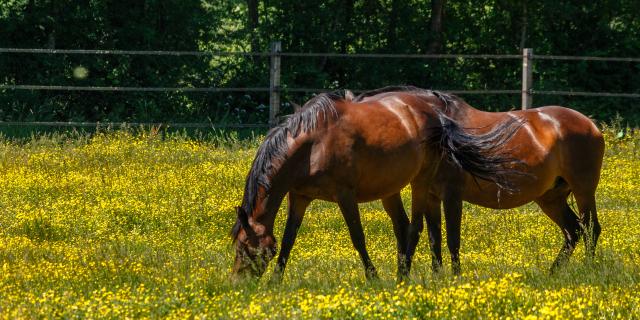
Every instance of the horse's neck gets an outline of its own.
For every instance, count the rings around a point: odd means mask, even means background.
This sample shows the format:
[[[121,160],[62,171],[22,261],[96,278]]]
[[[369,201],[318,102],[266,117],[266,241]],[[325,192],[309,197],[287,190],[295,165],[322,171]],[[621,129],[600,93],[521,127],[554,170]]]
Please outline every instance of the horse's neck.
[[[297,150],[289,150],[289,153],[285,159],[275,167],[269,180],[269,188],[260,188],[257,197],[261,200],[259,206],[263,209],[257,211],[263,213],[258,217],[252,217],[257,221],[269,228],[272,227],[275,217],[284,197],[290,189],[297,172],[302,165],[299,160]]]
[[[256,216],[252,217],[254,221],[264,226],[269,231],[273,230],[273,226],[276,216],[278,210],[286,193],[275,191],[270,192],[265,195],[261,195],[262,200],[259,206],[264,210],[258,210],[261,212],[260,216]]]

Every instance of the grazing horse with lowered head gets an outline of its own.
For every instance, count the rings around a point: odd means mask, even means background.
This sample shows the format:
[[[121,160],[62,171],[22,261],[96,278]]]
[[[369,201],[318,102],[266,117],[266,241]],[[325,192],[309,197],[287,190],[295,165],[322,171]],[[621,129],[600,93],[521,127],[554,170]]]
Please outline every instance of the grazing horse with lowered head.
[[[285,267],[306,209],[312,200],[319,199],[337,203],[346,222],[352,242],[362,261],[367,279],[376,277],[376,270],[367,252],[357,203],[380,199],[392,222],[397,242],[399,278],[407,275],[409,263],[407,255],[409,224],[400,196],[400,190],[408,184],[425,195],[413,193],[414,200],[427,195],[423,186],[429,186],[442,161],[450,164],[451,168],[510,191],[507,177],[518,176],[517,162],[499,150],[521,126],[521,121],[513,117],[479,134],[466,130],[454,119],[446,115],[442,106],[450,103],[447,95],[434,91],[416,89],[399,92],[389,89],[354,97],[350,94],[322,93],[308,101],[301,109],[269,132],[258,150],[246,180],[242,204],[237,209],[237,221],[232,230],[236,253],[233,274],[261,276],[276,252],[276,241],[273,233],[275,216],[284,197],[288,193],[288,216],[274,275],[278,280]]]
[[[436,271],[442,268],[441,243],[441,205],[443,206],[447,233],[447,243],[451,256],[453,274],[460,274],[459,251],[462,201],[490,208],[501,209],[513,208],[534,201],[551,220],[559,226],[564,237],[564,243],[551,268],[552,272],[567,262],[582,234],[585,239],[587,257],[593,257],[601,230],[596,211],[595,193],[599,180],[604,150],[604,140],[601,133],[590,119],[576,111],[558,106],[549,106],[522,111],[500,112],[484,112],[474,108],[455,96],[441,94],[442,99],[430,99],[431,106],[473,134],[483,135],[498,130],[515,119],[521,122],[521,128],[513,132],[513,136],[504,140],[499,149],[503,158],[509,159],[518,169],[517,174],[504,174],[499,185],[490,179],[477,179],[472,172],[465,172],[461,164],[470,158],[449,157],[449,161],[442,161],[432,174],[422,179],[419,183],[412,183],[412,214],[407,251],[407,269],[410,265],[423,225],[423,216],[426,221],[432,259],[432,269]],[[407,96],[422,96],[423,90],[411,87],[383,88],[370,94],[361,101],[411,101]],[[468,144],[451,141],[452,145],[447,148],[455,155],[468,148]],[[573,192],[579,213],[575,214],[567,202],[567,198]],[[512,189],[505,191],[505,185]]]

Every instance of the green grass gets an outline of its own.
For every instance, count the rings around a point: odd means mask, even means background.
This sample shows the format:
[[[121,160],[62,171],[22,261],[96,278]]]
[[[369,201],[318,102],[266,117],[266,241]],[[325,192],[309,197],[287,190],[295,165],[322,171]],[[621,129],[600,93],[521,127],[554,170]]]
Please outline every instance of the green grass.
[[[245,178],[260,139],[230,134],[200,137],[181,133],[155,133],[143,130],[107,132],[90,135],[79,133],[52,133],[15,140],[0,138],[0,318],[121,318],[125,317],[214,318],[430,318],[561,317],[640,318],[640,203],[640,136],[632,133],[617,139],[618,128],[606,128],[607,152],[597,199],[603,230],[595,261],[586,261],[582,243],[566,268],[551,276],[547,271],[563,241],[559,229],[532,204],[513,210],[496,211],[464,204],[461,256],[463,275],[452,277],[446,253],[444,273],[432,275],[426,237],[423,233],[410,281],[399,286],[395,281],[395,241],[390,222],[379,202],[360,205],[368,248],[382,279],[366,283],[360,261],[351,244],[346,227],[335,204],[317,201],[308,210],[282,284],[274,287],[268,283],[270,271],[258,282],[233,283],[229,277],[234,252],[228,233],[235,220],[233,207],[240,203]],[[281,237],[285,216],[282,208],[276,222],[276,237]],[[403,193],[407,210],[410,205],[407,189]]]

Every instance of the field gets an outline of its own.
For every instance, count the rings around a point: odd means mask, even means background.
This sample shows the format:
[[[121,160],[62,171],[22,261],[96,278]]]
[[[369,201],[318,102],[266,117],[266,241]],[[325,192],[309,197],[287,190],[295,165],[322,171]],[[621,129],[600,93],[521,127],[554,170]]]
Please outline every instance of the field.
[[[0,137],[0,318],[359,318],[363,319],[382,318],[640,318],[640,135],[629,132],[622,137],[615,128],[606,128],[607,152],[597,197],[603,230],[595,261],[586,261],[582,242],[566,268],[551,276],[547,271],[563,241],[559,229],[532,204],[513,210],[495,211],[464,204],[461,257],[463,275],[452,277],[446,253],[444,272],[434,275],[430,270],[428,246],[423,233],[410,281],[398,285],[395,281],[395,242],[390,222],[379,202],[360,205],[368,247],[382,279],[366,283],[360,261],[349,239],[348,232],[335,203],[313,202],[302,226],[281,286],[269,285],[270,272],[259,282],[232,283],[229,278],[234,252],[228,233],[235,220],[234,207],[240,203],[245,178],[260,138],[239,141],[233,134],[213,139],[192,138],[179,134],[163,135],[148,131],[46,135],[18,141]],[[281,208],[277,221],[276,237],[281,237],[285,216]],[[409,207],[408,190],[404,190],[405,206]]]

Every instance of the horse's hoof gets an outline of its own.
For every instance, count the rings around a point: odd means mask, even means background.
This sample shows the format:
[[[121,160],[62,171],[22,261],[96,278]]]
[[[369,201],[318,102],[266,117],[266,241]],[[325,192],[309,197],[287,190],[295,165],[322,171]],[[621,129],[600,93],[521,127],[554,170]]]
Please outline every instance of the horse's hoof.
[[[379,277],[376,270],[375,269],[373,270],[368,270],[365,275],[367,280],[379,280]]]
[[[434,274],[438,274],[442,272],[443,268],[442,264],[440,263],[432,263],[432,273]]]
[[[397,282],[398,284],[407,282],[409,279],[409,273],[398,273],[397,276]]]
[[[269,284],[272,285],[280,285],[282,282],[283,276],[280,274],[273,274],[269,280]]]
[[[452,271],[453,275],[457,277],[461,275],[461,268],[459,264],[455,265],[452,266]]]

